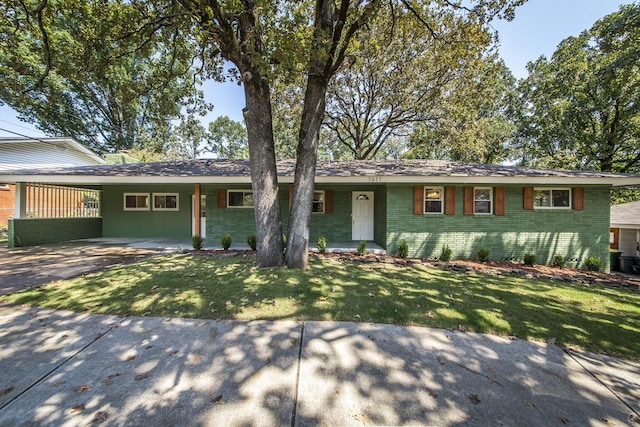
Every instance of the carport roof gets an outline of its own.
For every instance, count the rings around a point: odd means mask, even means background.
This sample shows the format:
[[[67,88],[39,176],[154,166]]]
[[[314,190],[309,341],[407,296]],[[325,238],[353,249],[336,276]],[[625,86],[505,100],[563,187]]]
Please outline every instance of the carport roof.
[[[611,223],[612,227],[627,228],[640,228],[640,201],[638,202],[633,202],[615,205],[611,206]]]
[[[611,185],[615,186],[640,185],[640,176],[635,175],[588,171],[572,171],[541,169],[513,166],[479,164],[434,160],[348,161],[323,161],[317,163],[316,182],[321,183],[444,183],[522,183],[552,185]],[[0,182],[40,182],[64,184],[84,184],[167,183],[250,183],[250,165],[248,160],[201,159],[195,160],[117,165],[106,165],[30,170],[0,171]],[[277,162],[279,182],[284,183],[294,182],[295,160],[282,160]]]

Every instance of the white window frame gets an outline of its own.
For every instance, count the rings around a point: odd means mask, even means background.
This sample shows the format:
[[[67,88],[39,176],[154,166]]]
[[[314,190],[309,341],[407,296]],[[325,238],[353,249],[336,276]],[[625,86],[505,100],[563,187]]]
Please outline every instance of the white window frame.
[[[324,214],[326,211],[326,191],[324,190],[314,190],[313,194],[314,194],[313,200],[312,204],[319,203],[321,203],[322,207],[322,211],[313,211],[313,204],[312,207],[312,214]],[[315,201],[315,196],[317,194],[322,194],[321,201]]]
[[[123,210],[126,211],[149,211],[151,206],[150,204],[151,200],[150,193],[124,193],[123,196]],[[140,196],[145,196],[147,199],[147,206],[145,207],[139,207],[131,208],[127,207],[127,205],[126,201],[128,196],[135,196],[136,198]]]
[[[473,187],[473,209],[474,215],[492,215],[494,211],[494,194],[493,196],[494,188],[492,187]],[[486,200],[476,200],[476,190],[489,190],[489,200],[490,207],[489,212],[476,212],[476,202],[486,202]]]
[[[153,192],[151,202],[152,200],[152,210],[157,211],[179,211],[179,193],[154,193]],[[166,204],[166,197],[168,196],[175,196],[176,200],[176,207],[174,208],[160,207],[156,207],[156,197],[165,197],[165,206]]]
[[[444,200],[445,196],[444,191],[444,187],[438,186],[425,186],[423,190],[423,214],[428,215],[432,215],[443,214],[444,210]],[[432,201],[440,201],[440,211],[436,212],[430,212],[426,211],[426,204],[427,200]],[[440,199],[427,199],[427,190],[440,190]]]
[[[533,206],[535,210],[547,210],[551,209],[556,210],[572,210],[572,189],[569,187],[534,187],[533,192]],[[569,191],[569,206],[553,206],[553,191]],[[551,206],[536,206],[536,191],[549,191],[550,193],[549,195]]]
[[[0,183],[0,190],[9,190],[10,188],[9,189],[9,184]]]
[[[244,205],[240,206],[232,206],[230,203],[230,199],[231,193],[243,193],[243,201],[246,196],[246,194],[251,193],[249,194],[254,195],[254,191],[250,189],[231,189],[227,190],[227,205],[226,203],[227,208],[234,209],[253,209],[255,205],[247,206]],[[254,200],[254,205],[255,203],[255,198]]]

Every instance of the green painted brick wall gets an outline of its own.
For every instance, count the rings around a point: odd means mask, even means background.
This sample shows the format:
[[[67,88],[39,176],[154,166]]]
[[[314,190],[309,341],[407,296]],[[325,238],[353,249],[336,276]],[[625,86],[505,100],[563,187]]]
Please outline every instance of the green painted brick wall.
[[[165,238],[189,238],[191,234],[191,222],[192,196],[194,192],[194,185],[116,185],[104,187],[102,197],[103,237]],[[149,193],[151,198],[151,193],[178,193],[179,197],[178,203],[179,211],[124,211],[124,193]]]
[[[102,218],[35,218],[15,219],[9,219],[8,230],[8,247],[30,246],[67,241],[72,240],[99,237],[102,235]]]
[[[594,255],[600,258],[602,267],[608,272],[609,256],[609,229],[610,215],[609,186],[585,187],[585,209],[581,211],[575,210],[523,210],[523,186],[506,186],[505,216],[463,214],[463,187],[456,187],[456,215],[413,215],[413,186],[389,186],[387,193],[387,221],[386,246],[388,253],[395,253],[397,242],[404,238],[409,245],[410,256],[434,258],[439,256],[443,245],[448,245],[452,250],[452,258],[476,258],[478,249],[484,247],[489,249],[491,259],[508,259],[521,260],[525,253],[535,253],[537,263],[550,263],[554,255],[561,255],[569,260],[569,264],[581,267],[588,256]]]

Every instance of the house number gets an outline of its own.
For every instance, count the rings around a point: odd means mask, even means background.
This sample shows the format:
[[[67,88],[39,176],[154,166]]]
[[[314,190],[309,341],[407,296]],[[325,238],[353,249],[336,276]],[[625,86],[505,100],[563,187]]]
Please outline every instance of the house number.
[[[368,178],[369,182],[380,182],[382,181],[382,177],[378,176],[372,176]]]

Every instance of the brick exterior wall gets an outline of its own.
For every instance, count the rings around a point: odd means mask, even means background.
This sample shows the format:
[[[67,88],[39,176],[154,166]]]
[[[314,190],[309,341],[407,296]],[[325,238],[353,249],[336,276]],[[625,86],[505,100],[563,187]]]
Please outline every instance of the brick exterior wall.
[[[43,244],[54,243],[78,239],[102,237],[102,218],[53,218],[31,219],[9,219],[8,230],[8,247],[32,246]]]
[[[11,184],[8,184],[8,188],[0,187],[0,228],[7,226],[9,218],[13,217],[15,206],[14,202],[15,198],[15,185]]]

